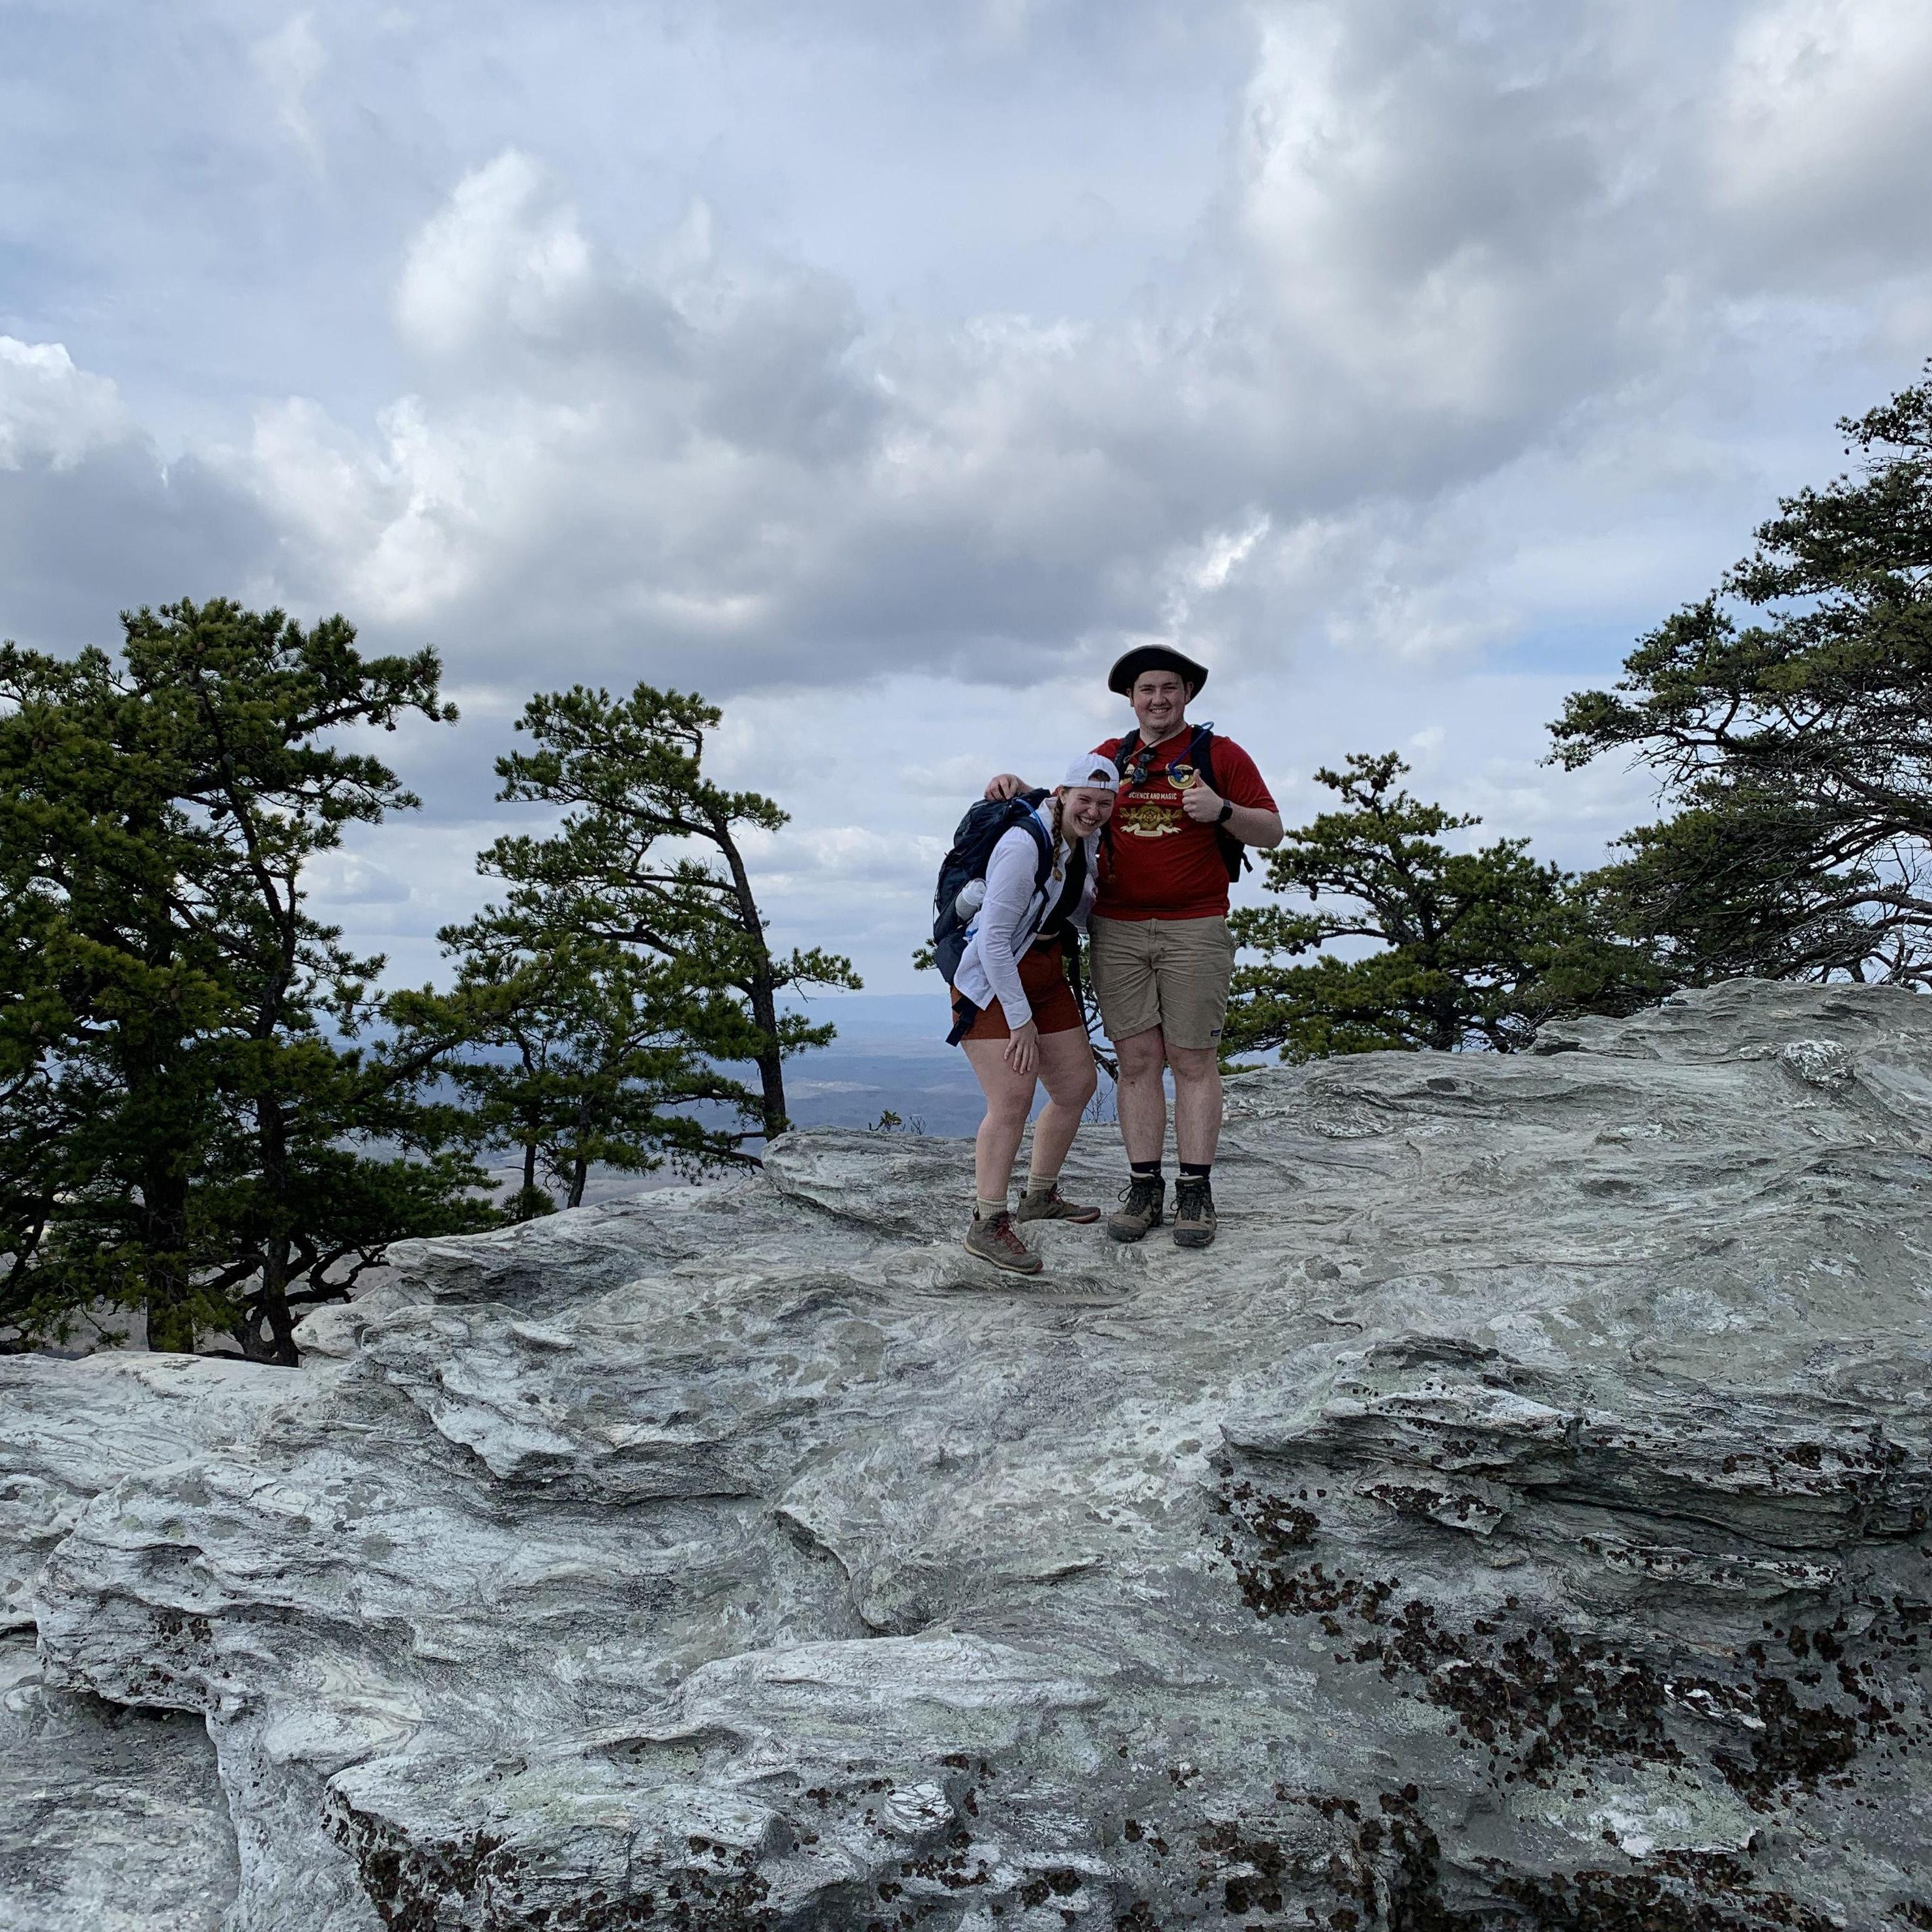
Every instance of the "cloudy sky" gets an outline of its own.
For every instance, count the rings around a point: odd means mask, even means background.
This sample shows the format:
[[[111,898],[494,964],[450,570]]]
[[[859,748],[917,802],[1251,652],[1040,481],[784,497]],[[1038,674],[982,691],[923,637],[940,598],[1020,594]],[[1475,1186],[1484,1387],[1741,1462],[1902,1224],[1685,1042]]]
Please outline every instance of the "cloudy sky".
[[[943,836],[988,770],[1042,771],[1118,723],[1102,672],[1130,642],[1172,637],[1214,668],[1199,711],[1255,751],[1291,820],[1316,808],[1312,770],[1350,751],[1403,748],[1420,787],[1580,864],[1646,809],[1642,784],[1614,770],[1564,776],[1540,764],[1564,692],[1610,674],[1634,636],[1713,580],[1778,495],[1841,464],[1834,421],[1912,380],[1932,344],[1932,9],[1922,0],[641,0],[254,6],[241,0],[0,0],[0,634],[58,650],[113,638],[119,608],[188,594],[348,614],[371,647],[437,646],[464,722],[388,741],[427,803],[326,868],[320,908],[418,979],[434,970],[434,930],[478,902],[471,855],[527,809],[494,805],[490,764],[527,694],[577,681],[697,688],[726,706],[720,773],[775,793],[796,818],[756,859],[780,933],[850,950],[876,989],[902,991]]]

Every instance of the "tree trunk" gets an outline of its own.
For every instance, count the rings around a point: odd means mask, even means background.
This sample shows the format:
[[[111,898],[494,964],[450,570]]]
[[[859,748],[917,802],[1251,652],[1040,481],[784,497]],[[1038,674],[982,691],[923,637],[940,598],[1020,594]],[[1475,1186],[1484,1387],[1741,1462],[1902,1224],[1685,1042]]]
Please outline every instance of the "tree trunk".
[[[292,1340],[292,1322],[286,1301],[292,1245],[284,1218],[283,1232],[272,1234],[262,1244],[262,1270],[260,1288],[254,1303],[257,1322],[266,1322],[268,1329],[268,1359],[290,1366],[298,1366],[299,1356]],[[256,1102],[257,1148],[264,1193],[273,1210],[286,1210],[290,1181],[287,1124],[280,1102],[271,1095]],[[265,1037],[273,1041],[273,1009],[269,1024],[262,1029]]]
[[[251,1361],[292,1367],[300,1366],[299,1351],[293,1340],[294,1315],[286,1300],[285,1288],[270,1298],[250,1294],[232,1330],[245,1358]]]
[[[778,1042],[776,1002],[771,976],[767,972],[754,979],[749,988],[754,1021],[767,1044],[761,1048],[757,1060],[760,1078],[764,1134],[767,1142],[785,1132],[789,1126],[784,1093],[782,1055]]]
[[[152,1166],[144,1186],[140,1234],[146,1258],[144,1264],[148,1347],[154,1352],[192,1354],[195,1347],[195,1326],[189,1306],[192,1286],[185,1262],[188,1186],[185,1177]]]
[[[576,1124],[576,1148],[566,1206],[574,1209],[581,1204],[587,1178],[588,1162],[582,1150],[590,1126],[592,1102],[587,1093],[580,1100]]]
[[[124,1026],[118,1070],[136,1118],[146,1115],[149,1124],[139,1156],[140,1214],[138,1221],[148,1348],[154,1352],[192,1354],[195,1347],[195,1324],[190,1310],[194,1283],[188,1256],[191,1135],[184,1133],[176,1098],[187,1084],[180,1042],[161,1016],[130,1021]],[[166,964],[170,956],[164,945],[149,948],[148,957]]]
[[[712,832],[729,866],[738,913],[737,922],[747,939],[752,968],[741,986],[749,1000],[753,1022],[764,1042],[755,1059],[760,1077],[762,1129],[767,1143],[788,1128],[776,1004],[776,976],[747,871],[725,820],[713,819]]]
[[[286,1301],[290,1243],[286,1237],[277,1237],[265,1243],[263,1268],[259,1290],[250,1298],[243,1347],[250,1358],[292,1366],[299,1366],[299,1353],[292,1340],[293,1318]]]

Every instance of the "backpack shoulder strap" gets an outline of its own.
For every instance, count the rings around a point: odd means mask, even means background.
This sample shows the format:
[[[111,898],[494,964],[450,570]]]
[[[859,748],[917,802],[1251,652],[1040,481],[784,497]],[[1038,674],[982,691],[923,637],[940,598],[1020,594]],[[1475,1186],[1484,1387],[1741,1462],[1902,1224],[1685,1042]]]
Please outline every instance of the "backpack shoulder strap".
[[[1215,779],[1212,760],[1214,728],[1210,721],[1196,726],[1190,746],[1189,761],[1192,764],[1202,782],[1211,790],[1220,791]],[[1245,845],[1230,832],[1224,824],[1214,826],[1216,844],[1231,880],[1238,880],[1243,872],[1252,868]]]
[[[1053,839],[1040,818],[1037,811],[1029,806],[1023,818],[1016,816],[1012,824],[1023,826],[1034,837],[1036,848],[1035,874],[1029,910],[1037,904],[1040,916],[1031,928],[1034,937],[1046,930],[1056,909],[1048,886],[1053,860]]]
[[[1084,890],[1088,868],[1085,841],[1077,838],[1073,841],[1065,878],[1058,896],[1045,909],[1040,932],[1045,934],[1058,931],[1075,938],[1066,922],[1071,912],[1078,907]]]
[[[1037,811],[1029,806],[1023,818],[1018,821],[1033,835],[1037,850],[1035,884],[1035,892],[1042,890],[1052,867],[1053,854],[1052,836],[1041,822]]]
[[[1191,737],[1186,758],[1210,790],[1214,789],[1212,755],[1214,726],[1210,721],[1196,726]]]
[[[1034,806],[1046,794],[1017,796],[1008,802],[1006,813],[986,850],[985,866],[990,867],[993,850],[1009,831],[1023,828],[1032,836],[1036,848],[1035,893],[1040,892],[1052,868],[1053,843]]]

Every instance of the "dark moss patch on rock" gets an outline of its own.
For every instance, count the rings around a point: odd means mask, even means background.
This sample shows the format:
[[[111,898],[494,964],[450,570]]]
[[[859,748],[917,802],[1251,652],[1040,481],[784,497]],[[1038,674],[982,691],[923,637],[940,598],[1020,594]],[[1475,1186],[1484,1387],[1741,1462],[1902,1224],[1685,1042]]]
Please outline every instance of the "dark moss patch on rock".
[[[1862,1750],[1887,1740],[1920,1748],[1932,1742],[1928,1688],[1913,1657],[1931,1611],[1900,1598],[1775,1631],[1773,1642],[1688,1651],[1661,1641],[1656,1632],[1569,1628],[1512,1595],[1454,1622],[1395,1577],[1340,1574],[1317,1556],[1321,1521],[1300,1502],[1228,1471],[1214,1502],[1220,1556],[1257,1618],[1309,1622],[1335,1644],[1334,1664],[1373,1667],[1388,1683],[1449,1712],[1496,1782],[1549,1785],[1577,1765],[1604,1760],[1684,1767],[1707,1762],[1746,1802],[1760,1810],[1849,1773]],[[1354,1546],[1336,1535],[1334,1547],[1346,1555]]]

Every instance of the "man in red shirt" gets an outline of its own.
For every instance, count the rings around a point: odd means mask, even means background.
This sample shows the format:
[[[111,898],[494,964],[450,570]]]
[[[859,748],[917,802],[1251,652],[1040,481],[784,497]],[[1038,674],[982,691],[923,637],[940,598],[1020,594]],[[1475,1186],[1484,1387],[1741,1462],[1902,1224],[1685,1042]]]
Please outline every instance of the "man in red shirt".
[[[1130,1168],[1129,1186],[1107,1227],[1117,1240],[1136,1241],[1164,1219],[1165,1066],[1174,1073],[1178,1178],[1174,1226],[1177,1245],[1204,1248],[1216,1233],[1210,1175],[1223,1111],[1218,1054],[1235,952],[1227,926],[1230,874],[1224,854],[1229,839],[1266,850],[1280,843],[1282,821],[1252,758],[1232,741],[1214,733],[1206,752],[1213,782],[1189,760],[1196,734],[1185,712],[1209,674],[1204,668],[1168,646],[1150,644],[1128,652],[1114,664],[1108,683],[1132,704],[1138,731],[1096,746],[1122,773],[1090,929],[1092,985],[1119,1063],[1118,1111]],[[988,796],[1008,796],[1023,788],[1016,776],[1002,773],[987,787]]]

